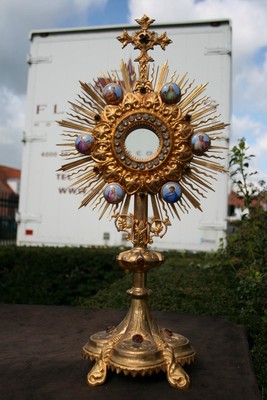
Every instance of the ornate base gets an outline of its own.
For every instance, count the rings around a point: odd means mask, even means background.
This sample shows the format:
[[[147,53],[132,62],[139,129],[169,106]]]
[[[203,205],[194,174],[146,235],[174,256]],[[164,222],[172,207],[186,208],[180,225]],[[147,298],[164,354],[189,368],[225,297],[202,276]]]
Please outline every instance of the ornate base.
[[[189,364],[195,360],[195,352],[188,339],[167,329],[161,329],[153,319],[150,313],[147,299],[152,290],[146,289],[146,274],[149,269],[159,266],[164,260],[160,253],[150,251],[144,247],[134,247],[133,249],[120,253],[117,260],[121,268],[133,270],[133,287],[127,291],[132,297],[130,309],[122,322],[116,327],[110,327],[91,336],[88,342],[83,348],[83,356],[88,359],[97,361],[88,374],[87,379],[88,384],[94,386],[104,383],[108,367],[118,373],[122,372],[126,375],[131,374],[132,376],[150,374],[161,371],[166,372],[169,383],[176,388],[185,389],[189,387],[190,380],[182,367],[185,363]]]
[[[83,348],[83,356],[88,359],[97,361],[88,374],[87,379],[88,384],[94,386],[104,383],[108,368],[118,373],[122,372],[126,375],[130,374],[134,377],[138,374],[143,375],[161,371],[165,371],[170,385],[176,388],[185,389],[189,387],[190,379],[182,367],[185,363],[189,364],[195,360],[195,352],[188,339],[183,336],[166,329],[160,329],[151,317],[147,305],[146,299],[133,299],[131,307],[125,319],[116,327],[110,327],[105,331],[99,332],[91,336],[88,342]]]

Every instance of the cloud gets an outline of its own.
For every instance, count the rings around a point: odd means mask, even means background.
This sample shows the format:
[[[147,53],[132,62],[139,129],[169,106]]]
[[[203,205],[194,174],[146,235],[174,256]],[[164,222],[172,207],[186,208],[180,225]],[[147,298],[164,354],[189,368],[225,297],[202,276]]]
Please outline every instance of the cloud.
[[[233,133],[232,137],[232,141],[233,143],[237,142],[237,140],[243,137],[248,137],[252,131],[254,134],[253,136],[248,143],[253,144],[258,138],[262,138],[266,133],[267,128],[261,121],[253,119],[250,115],[241,116],[233,115],[231,126]]]
[[[233,112],[231,128],[231,145],[236,144],[239,138],[244,137],[255,157],[252,164],[267,181],[267,170],[265,154],[267,149],[267,118],[266,114],[267,106],[267,33],[266,25],[267,17],[267,2],[263,0],[203,0],[199,1],[189,0],[165,0],[161,2],[157,0],[130,0],[130,21],[145,14],[159,22],[175,22],[222,19],[230,19],[232,23],[232,34],[233,85],[232,96]]]
[[[267,31],[266,27],[267,15],[267,2],[263,0],[205,0],[196,2],[192,0],[167,0],[160,2],[157,0],[145,0],[141,2],[138,0],[130,0],[130,4],[131,20],[137,16],[141,17],[144,13],[160,22],[175,22],[205,20],[216,19],[231,19],[233,28],[233,95],[234,107],[238,112],[242,109],[246,112],[249,106],[255,108],[259,107],[266,110],[267,100],[266,92],[267,90]],[[264,61],[260,65],[255,63],[255,59],[260,52]]]
[[[25,96],[20,96],[16,95],[6,88],[1,87],[0,90],[0,165],[16,166],[19,169],[21,161],[22,133],[24,125],[24,112]]]
[[[267,126],[262,122],[256,119],[254,119],[249,115],[238,117],[234,115],[232,119],[232,131],[233,133],[230,144],[230,148],[238,143],[238,139],[245,138],[248,149],[245,155],[254,155],[250,162],[250,172],[257,171],[257,175],[253,176],[253,181],[259,181],[261,178],[267,182],[267,173],[266,166],[265,155],[267,151]],[[253,135],[250,133],[253,132]]]
[[[106,5],[107,1],[108,0],[73,0],[72,2],[75,9],[79,14],[82,13],[87,12],[91,7],[95,7],[102,8]]]
[[[234,90],[236,109],[238,112],[242,107],[243,113],[260,112],[266,113],[267,107],[267,95],[266,97],[267,89],[267,51],[265,48],[262,52],[262,59],[264,60],[256,64],[250,64],[245,66],[242,71],[236,74],[234,78]]]
[[[267,14],[267,2],[263,0],[205,0],[197,2],[193,0],[165,0],[161,2],[157,0],[129,0],[130,18],[132,22],[136,17],[140,18],[143,14],[147,14],[150,18],[154,18],[159,22],[176,22],[218,19],[231,19],[233,24],[233,42],[234,56],[237,62],[242,63],[252,57],[258,49],[266,45],[267,41],[267,32],[266,28]]]
[[[0,3],[0,13],[1,17],[0,22],[0,55],[1,59],[0,68],[0,87],[5,85],[16,93],[25,93],[27,72],[26,57],[29,47],[28,37],[31,30],[41,29],[57,28],[67,26],[79,26],[86,23],[86,16],[90,11],[91,8],[97,7],[102,8],[108,0],[47,0],[43,1],[29,0],[2,0]]]
[[[92,8],[103,8],[108,0],[47,0],[43,1],[29,0],[2,0],[0,3],[0,34],[1,38],[0,45],[0,137],[0,164],[21,168],[22,136],[24,125],[24,112],[27,77],[27,70],[26,57],[30,47],[28,39],[30,30],[43,30],[53,28],[62,28],[66,26],[79,26],[86,23],[86,17]]]
[[[245,135],[252,147],[259,146],[258,157],[263,157],[262,147],[265,142],[267,121],[266,113],[267,105],[267,31],[266,27],[267,15],[267,2],[263,0],[178,0],[129,0],[129,23],[135,23],[133,19],[140,18],[144,13],[158,22],[176,22],[231,18],[233,26],[233,109],[232,142]],[[102,11],[108,3],[113,4],[113,0],[7,0],[1,0],[0,5],[0,34],[2,39],[0,43],[0,102],[1,106],[0,115],[0,142],[10,146],[8,151],[0,153],[0,164],[7,153],[20,154],[21,148],[21,139],[23,127],[24,106],[27,78],[26,56],[30,48],[28,37],[30,31],[81,26],[85,26],[90,16],[97,10]]]

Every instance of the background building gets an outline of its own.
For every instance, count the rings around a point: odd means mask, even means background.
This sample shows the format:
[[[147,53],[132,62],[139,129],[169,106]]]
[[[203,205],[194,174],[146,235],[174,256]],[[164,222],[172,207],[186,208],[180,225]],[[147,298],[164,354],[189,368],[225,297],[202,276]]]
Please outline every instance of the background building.
[[[20,181],[20,170],[6,166],[0,166],[0,243],[3,244],[8,243],[12,243],[16,241],[16,232],[17,228],[16,219],[16,215],[18,208],[19,195]]]

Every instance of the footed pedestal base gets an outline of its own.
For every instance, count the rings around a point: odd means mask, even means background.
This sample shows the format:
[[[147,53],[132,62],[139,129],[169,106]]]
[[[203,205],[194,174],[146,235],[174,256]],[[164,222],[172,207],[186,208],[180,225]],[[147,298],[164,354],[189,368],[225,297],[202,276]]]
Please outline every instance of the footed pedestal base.
[[[87,376],[87,381],[89,385],[99,385],[105,382],[108,367],[118,373],[122,372],[126,375],[130,374],[134,377],[138,374],[142,375],[156,373],[160,371],[165,371],[170,385],[176,388],[185,389],[189,387],[190,381],[189,377],[183,369],[183,365],[192,363],[195,358],[195,351],[187,338],[168,329],[160,329],[150,315],[145,299],[133,299],[130,310],[124,320],[116,327],[110,327],[103,331],[93,334],[83,348],[83,356],[88,359],[95,360],[95,364]]]
[[[93,334],[83,348],[84,357],[96,362],[87,377],[88,384],[95,386],[105,382],[108,367],[118,373],[122,372],[126,375],[131,374],[132,376],[150,374],[161,371],[166,372],[169,383],[176,388],[185,389],[189,387],[190,379],[182,367],[194,361],[195,357],[195,351],[187,338],[166,328],[160,328],[151,316],[147,299],[151,292],[146,286],[146,274],[148,269],[159,266],[164,260],[160,253],[150,251],[146,248],[136,247],[118,255],[117,260],[120,266],[133,271],[133,287],[127,291],[132,299],[128,313],[121,323],[116,327],[109,327],[104,331]]]

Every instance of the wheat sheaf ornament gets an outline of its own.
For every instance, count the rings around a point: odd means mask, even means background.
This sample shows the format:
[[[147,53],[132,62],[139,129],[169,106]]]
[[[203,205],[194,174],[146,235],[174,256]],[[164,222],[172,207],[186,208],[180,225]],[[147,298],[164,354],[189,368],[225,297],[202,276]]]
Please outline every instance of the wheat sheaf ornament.
[[[139,66],[135,72],[132,63],[121,62],[120,74],[109,73],[91,83],[81,83],[82,92],[76,101],[71,103],[71,111],[68,119],[58,123],[65,128],[62,156],[67,157],[67,163],[61,167],[61,171],[68,171],[74,180],[72,184],[84,194],[81,206],[91,205],[100,212],[100,219],[105,213],[113,217],[117,230],[126,233],[126,239],[132,242],[134,247],[117,255],[118,266],[133,272],[133,287],[126,292],[131,296],[131,305],[126,316],[118,326],[113,326],[91,335],[83,348],[84,357],[96,362],[87,376],[88,384],[94,386],[104,383],[108,369],[127,375],[143,375],[164,371],[171,386],[181,389],[189,388],[190,379],[182,367],[194,361],[196,352],[187,338],[166,328],[162,328],[152,319],[147,300],[151,291],[146,287],[147,273],[150,269],[161,265],[164,259],[161,253],[148,249],[154,237],[163,237],[170,224],[170,217],[180,218],[180,212],[188,212],[192,206],[201,210],[200,201],[208,190],[212,190],[212,180],[216,178],[216,174],[224,171],[224,167],[220,164],[222,148],[216,144],[226,125],[218,120],[215,103],[205,94],[206,84],[195,86],[185,75],[169,74],[168,63],[156,68],[148,52],[158,45],[163,49],[172,42],[165,33],[159,36],[148,28],[155,21],[145,16],[136,20],[140,27],[132,36],[125,30],[118,38],[124,47],[131,43],[141,54],[135,59]],[[148,218],[148,209],[152,210],[152,217]]]
[[[194,82],[189,82],[186,74],[181,77],[175,73],[170,76],[167,62],[157,69],[154,64],[148,64],[154,61],[147,53],[159,44],[163,50],[172,42],[164,33],[159,36],[147,28],[155,21],[144,15],[140,20],[136,20],[141,28],[132,37],[125,31],[117,39],[125,46],[131,43],[141,54],[134,60],[140,64],[136,72],[122,61],[120,68],[121,76],[108,73],[104,76],[90,84],[81,82],[82,92],[75,103],[70,101],[72,111],[67,120],[59,121],[60,125],[67,129],[64,133],[65,138],[63,156],[67,157],[68,163],[61,167],[61,171],[69,171],[74,181],[73,186],[77,187],[84,195],[81,206],[91,205],[99,210],[101,219],[106,212],[115,218],[117,230],[128,231],[127,238],[133,242],[133,235],[128,232],[132,229],[133,217],[129,210],[132,196],[138,193],[147,194],[153,210],[153,215],[148,227],[150,231],[147,243],[152,243],[152,236],[162,236],[170,223],[170,216],[179,218],[180,212],[188,212],[191,207],[201,209],[200,201],[208,190],[213,190],[211,184],[217,173],[224,171],[224,167],[219,163],[221,147],[215,144],[226,125],[219,121],[216,112],[217,105],[205,94],[206,84],[194,86]],[[135,151],[130,147],[138,142],[141,144],[150,141],[146,152]]]

